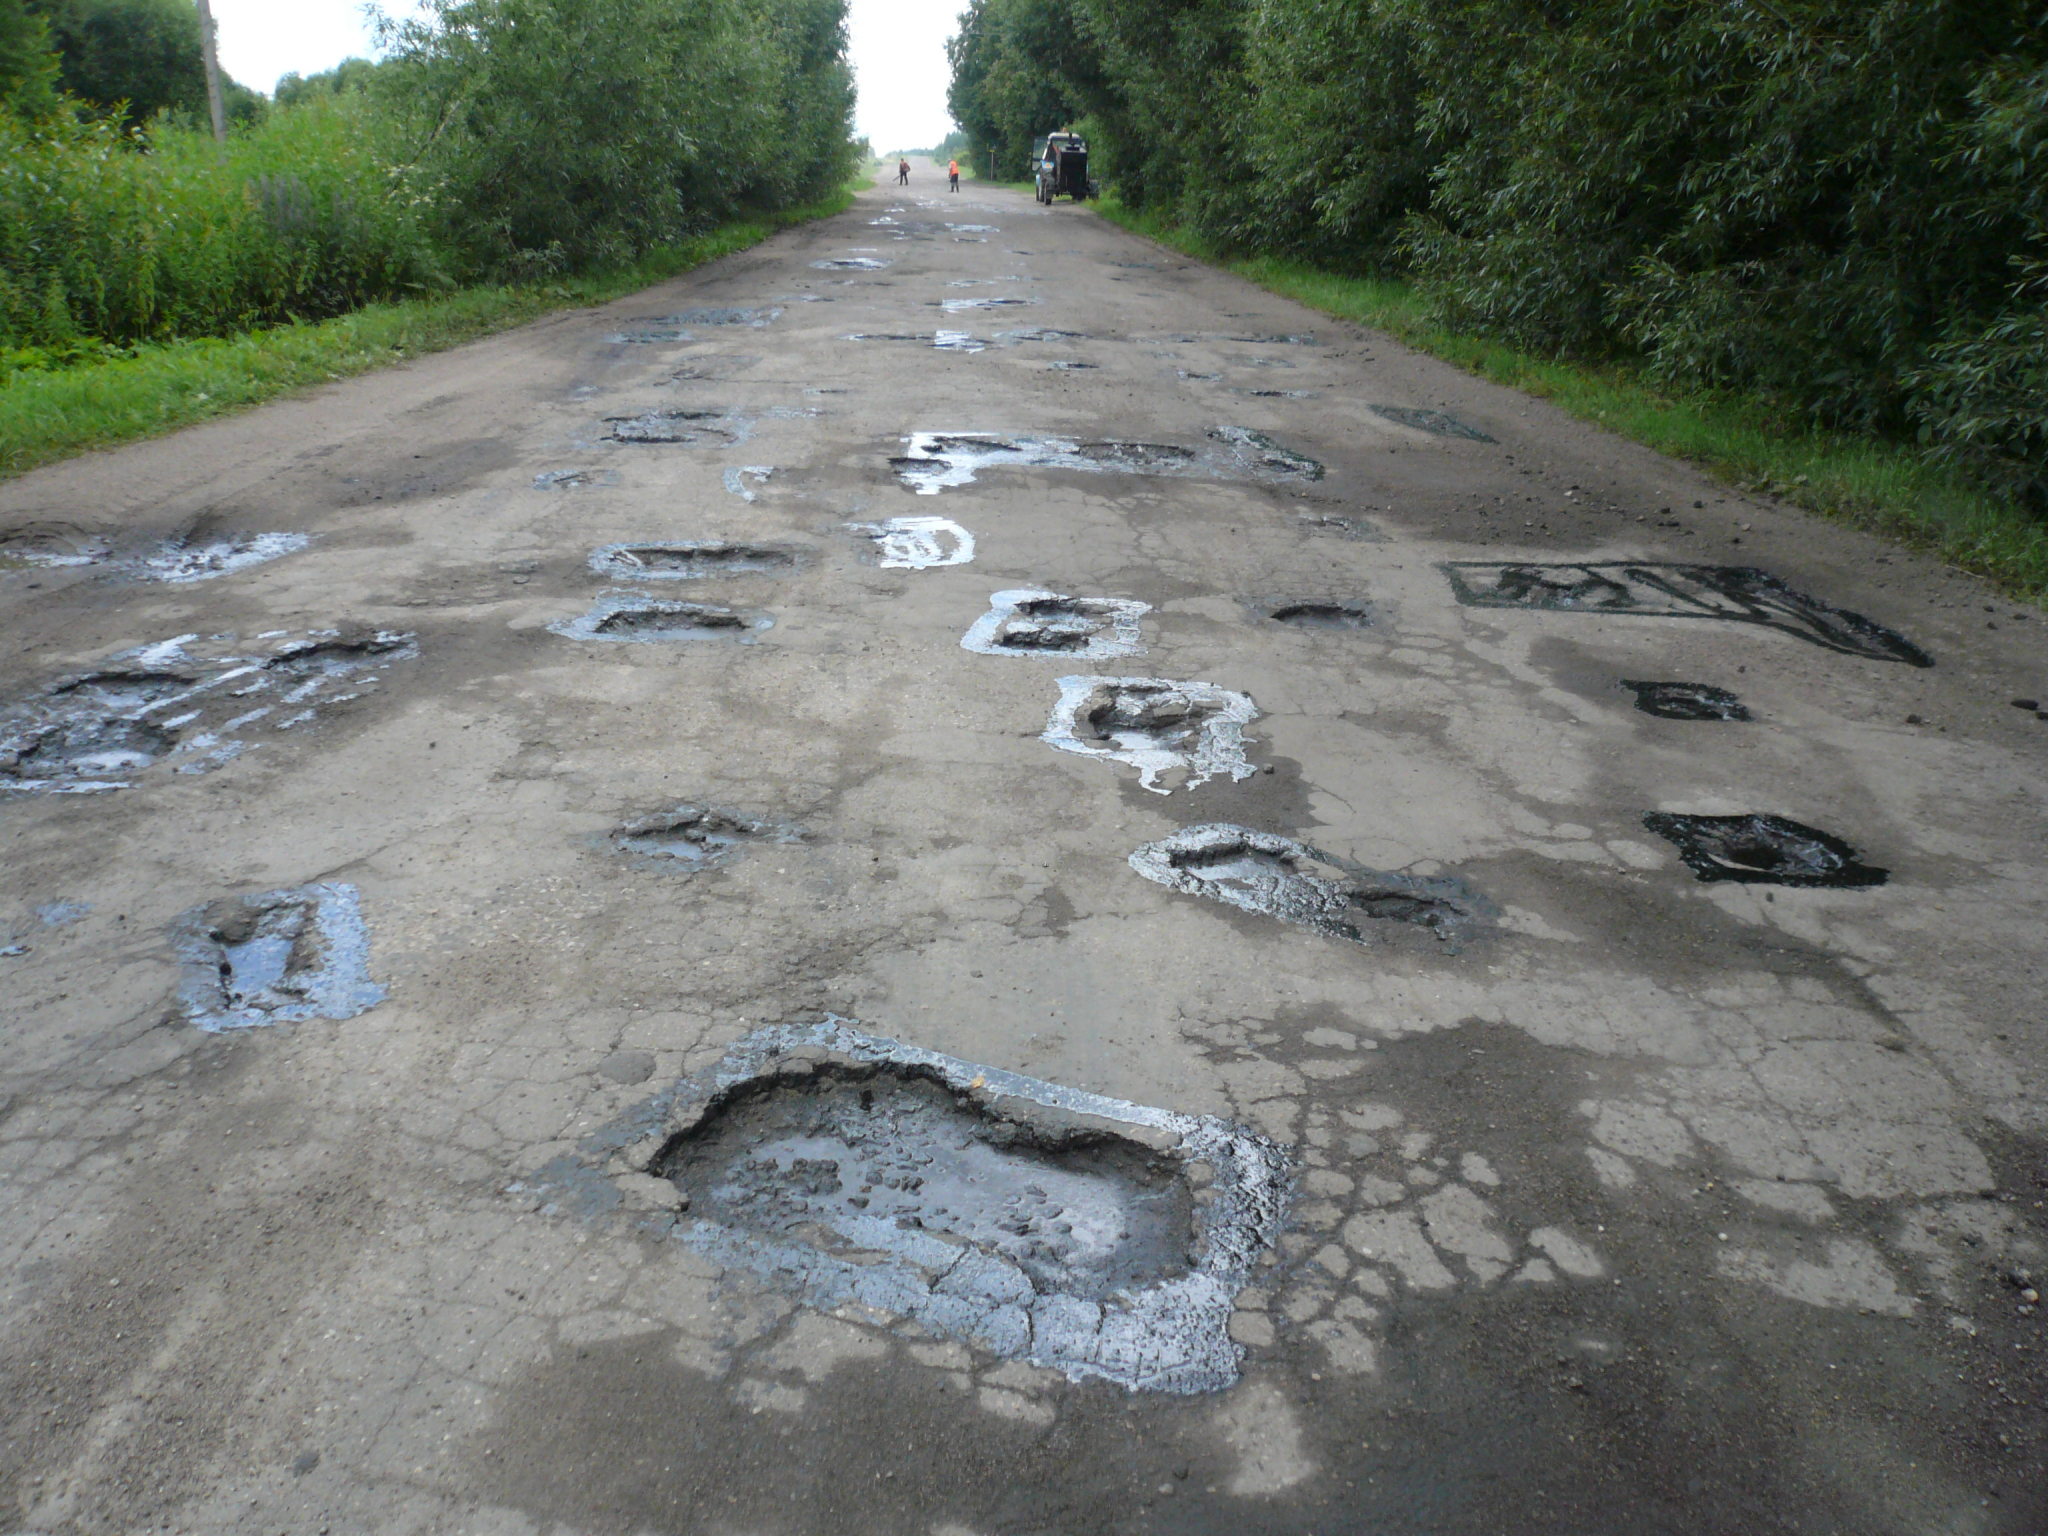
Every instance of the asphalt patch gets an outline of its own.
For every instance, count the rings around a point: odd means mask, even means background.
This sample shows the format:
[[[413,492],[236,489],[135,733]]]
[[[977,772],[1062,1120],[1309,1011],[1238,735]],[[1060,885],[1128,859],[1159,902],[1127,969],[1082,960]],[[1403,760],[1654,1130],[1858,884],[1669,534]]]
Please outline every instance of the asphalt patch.
[[[1058,679],[1061,695],[1041,740],[1060,750],[1130,765],[1139,770],[1142,788],[1167,795],[1176,787],[1192,789],[1219,775],[1242,781],[1257,771],[1247,762],[1243,730],[1258,714],[1250,696],[1200,681],[1072,676]]]
[[[688,872],[714,867],[729,861],[749,845],[764,843],[799,843],[804,838],[801,829],[708,806],[686,804],[661,813],[625,823],[610,834],[610,841],[617,850],[660,862],[666,868]]]
[[[1934,659],[1913,642],[1872,620],[1798,592],[1778,578],[1758,568],[1633,561],[1577,562],[1508,562],[1460,561],[1441,564],[1458,602],[1466,606],[1708,619],[1761,625],[1843,654],[1928,668]]]
[[[1885,884],[1890,871],[1862,864],[1856,849],[1841,839],[1791,819],[1769,814],[1747,814],[1723,816],[1649,813],[1642,818],[1645,828],[1676,845],[1683,861],[1703,883],[1730,882],[1830,889],[1865,889]]]
[[[1425,934],[1447,953],[1455,953],[1477,929],[1484,914],[1482,903],[1459,879],[1417,877],[1363,868],[1289,838],[1228,823],[1192,827],[1133,851],[1128,861],[1134,870],[1155,883],[1360,944],[1385,942],[1405,934]]]
[[[977,620],[960,642],[963,648],[982,654],[1060,659],[1098,659],[1137,654],[1142,648],[1138,621],[1150,605],[1130,600],[1068,596],[1040,589],[1011,589],[991,594],[992,611]]]
[[[185,966],[179,997],[188,1019],[199,1029],[216,1032],[320,1018],[339,1020],[355,1017],[383,1000],[386,992],[367,975],[369,934],[360,914],[358,892],[352,885],[323,883],[219,901],[185,912],[172,927],[173,942]]]
[[[1433,435],[1494,444],[1496,439],[1442,411],[1386,405],[1369,405],[1368,409],[1385,420]]]
[[[704,579],[714,577],[788,572],[797,568],[800,559],[794,550],[778,546],[728,543],[719,540],[666,543],[617,544],[600,547],[589,558],[590,569],[605,577],[646,580]]]
[[[1621,685],[1635,694],[1634,708],[1660,718],[1688,721],[1748,722],[1754,717],[1736,694],[1714,686],[1696,683],[1628,680],[1624,678]]]

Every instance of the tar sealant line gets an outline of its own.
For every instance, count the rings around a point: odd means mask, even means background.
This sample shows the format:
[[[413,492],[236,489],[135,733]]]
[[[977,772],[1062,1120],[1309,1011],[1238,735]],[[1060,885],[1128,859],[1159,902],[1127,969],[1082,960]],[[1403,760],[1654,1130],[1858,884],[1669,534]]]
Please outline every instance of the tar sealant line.
[[[1188,828],[1135,850],[1127,861],[1138,874],[1161,885],[1353,942],[1369,943],[1390,938],[1405,930],[1427,934],[1452,953],[1476,930],[1488,907],[1460,880],[1444,877],[1426,878],[1366,869],[1291,838],[1230,824],[1210,824]]]
[[[1243,730],[1258,714],[1250,696],[1200,681],[1072,676],[1057,679],[1061,694],[1041,740],[1060,750],[1130,765],[1139,771],[1142,788],[1166,795],[1176,786],[1161,779],[1174,774],[1188,790],[1222,774],[1239,781],[1256,772],[1247,760]]]
[[[1615,560],[1575,562],[1460,561],[1441,563],[1458,603],[1474,607],[1596,613],[1603,615],[1694,618],[1754,624],[1794,636],[1838,653],[1932,668],[1933,658],[1910,640],[1868,618],[1803,594],[1762,569],[1668,562]]]
[[[591,609],[577,617],[548,624],[551,632],[573,639],[618,643],[688,642],[722,640],[752,643],[758,633],[773,627],[773,619],[766,614],[737,612],[723,607],[698,603],[660,600],[638,591],[614,590],[601,593]]]
[[[854,523],[846,526],[873,541],[878,549],[878,563],[884,568],[920,570],[971,563],[976,550],[974,535],[955,521],[939,517],[898,517],[878,523]]]
[[[1139,621],[1151,606],[1134,600],[1070,596],[1041,589],[1009,589],[991,594],[991,609],[962,636],[961,647],[980,654],[1062,660],[1111,658],[1139,654],[1142,649]]]
[[[1289,1198],[1286,1157],[1272,1141],[1226,1122],[1117,1100],[862,1033],[842,1019],[765,1029],[741,1039],[717,1066],[644,1103],[507,1191],[540,1202],[544,1212],[602,1219],[635,1203],[651,1214],[638,1225],[827,1309],[856,1303],[997,1355],[1134,1389],[1186,1394],[1220,1390],[1238,1379],[1242,1355],[1227,1333],[1235,1297],[1278,1236]]]
[[[368,976],[369,932],[361,917],[358,893],[353,885],[323,883],[219,901],[185,912],[173,926],[173,938],[186,970],[179,997],[189,1020],[200,1029],[215,1032],[319,1018],[345,1021],[382,1002],[386,991]]]
[[[1864,864],[1855,848],[1839,838],[1791,819],[1769,814],[1706,815],[1650,813],[1643,816],[1644,827],[1678,847],[1681,858],[1701,882],[1730,882],[1828,889],[1865,889],[1885,884],[1890,871]]]

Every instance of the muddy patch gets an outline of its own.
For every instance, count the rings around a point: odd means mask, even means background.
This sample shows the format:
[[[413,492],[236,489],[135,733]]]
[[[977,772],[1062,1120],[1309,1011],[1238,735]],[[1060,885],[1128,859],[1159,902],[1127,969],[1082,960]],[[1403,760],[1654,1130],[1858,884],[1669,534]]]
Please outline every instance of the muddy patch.
[[[824,1311],[855,1304],[994,1354],[1133,1389],[1192,1395],[1235,1383],[1242,1355],[1227,1333],[1232,1302],[1278,1234],[1288,1201],[1285,1157],[1272,1142],[1222,1121],[1130,1104],[874,1037],[831,1018],[820,1024],[763,1030],[742,1040],[720,1064],[656,1101],[662,1118],[622,1149],[618,1163],[671,1188],[663,1215],[644,1223],[716,1262],[748,1270]]]
[[[1370,629],[1375,625],[1374,612],[1368,603],[1352,601],[1305,600],[1283,603],[1266,609],[1266,614],[1272,621],[1300,629],[1350,631]]]
[[[1368,409],[1382,418],[1395,424],[1432,435],[1494,444],[1496,439],[1442,411],[1386,405],[1368,405]]]
[[[878,271],[893,266],[893,260],[866,256],[849,256],[815,261],[809,264],[815,269],[830,270]]]
[[[346,1020],[383,1001],[386,991],[368,977],[369,934],[361,916],[355,886],[323,883],[218,901],[183,914],[173,926],[173,941],[186,969],[178,996],[188,1019],[199,1029],[215,1032],[314,1019]]]
[[[395,631],[335,630],[293,636],[276,630],[246,643],[231,633],[206,638],[191,634],[119,654],[95,670],[59,679],[0,714],[0,791],[31,793],[92,793],[130,788],[140,773],[167,762],[180,774],[202,774],[254,749],[264,734],[310,729],[324,714],[375,693],[388,666],[418,657],[414,635]]]
[[[1321,478],[1322,466],[1273,442],[1261,434],[1236,427],[1219,427],[1209,434],[1212,446],[1202,451],[1178,445],[1116,440],[1086,441],[1063,438],[1027,436],[1007,437],[992,433],[912,433],[906,440],[906,453],[890,461],[901,482],[919,494],[934,495],[947,488],[973,483],[981,473],[996,468],[1029,468],[1274,482]]]
[[[562,469],[542,472],[534,476],[532,485],[535,490],[569,490],[616,486],[620,478],[615,471],[586,469]]]
[[[1364,868],[1288,838],[1226,823],[1192,827],[1134,851],[1127,861],[1138,874],[1164,886],[1357,943],[1378,943],[1421,934],[1446,952],[1455,953],[1478,928],[1483,913],[1480,901],[1457,879],[1416,877]]]
[[[681,580],[793,572],[800,564],[797,551],[780,546],[708,541],[665,543],[617,544],[600,547],[589,558],[590,569],[607,578],[647,580]]]
[[[735,445],[747,435],[743,424],[728,412],[714,409],[658,408],[636,414],[606,417],[608,439],[620,443],[697,445],[723,448]]]
[[[750,845],[765,843],[798,844],[805,837],[801,829],[712,807],[685,804],[665,812],[627,822],[610,833],[609,843],[619,851],[660,863],[663,868],[691,873],[726,863]]]
[[[1099,659],[1137,654],[1142,649],[1139,621],[1150,605],[1129,600],[1069,596],[1039,589],[1011,589],[991,594],[992,608],[963,635],[961,647],[980,654],[1060,659]]]
[[[1760,568],[1621,561],[1556,563],[1460,561],[1441,564],[1458,602],[1467,606],[1709,619],[1762,625],[1841,653],[1924,668],[1934,666],[1933,657],[1901,635],[1865,617],[1802,594]]]
[[[1885,884],[1890,871],[1865,865],[1854,848],[1843,840],[1788,818],[1767,814],[1747,814],[1726,816],[1649,813],[1642,818],[1645,828],[1676,845],[1683,861],[1702,882],[1754,883],[1825,889],[1865,889]]]
[[[180,585],[203,581],[238,572],[304,549],[310,542],[308,535],[296,533],[268,533],[198,544],[174,541],[155,554],[144,556],[133,563],[134,573],[144,579]]]
[[[1687,721],[1748,722],[1754,717],[1736,694],[1710,685],[1682,682],[1623,680],[1620,685],[1634,694],[1634,707],[1641,712],[1660,718]]]
[[[772,627],[773,620],[764,614],[743,613],[708,604],[654,599],[640,592],[616,591],[603,593],[589,611],[572,619],[557,621],[547,626],[552,632],[573,639],[612,642],[669,642],[734,641],[751,644],[757,633]]]
[[[1136,767],[1143,789],[1167,795],[1176,787],[1192,789],[1219,775],[1242,781],[1256,771],[1247,761],[1243,731],[1258,715],[1250,696],[1200,681],[1073,676],[1057,679],[1061,695],[1041,740],[1058,749]]]
[[[852,531],[873,541],[878,551],[878,562],[883,568],[919,570],[966,564],[973,560],[976,546],[973,534],[957,523],[940,517],[902,517],[871,524],[859,523],[847,525]]]

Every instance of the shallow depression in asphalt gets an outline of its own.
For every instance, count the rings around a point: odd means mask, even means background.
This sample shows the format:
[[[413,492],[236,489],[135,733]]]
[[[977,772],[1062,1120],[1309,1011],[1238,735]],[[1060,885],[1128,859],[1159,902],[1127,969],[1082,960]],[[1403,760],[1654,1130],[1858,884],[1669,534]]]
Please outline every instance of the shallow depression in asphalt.
[[[1670,681],[1623,680],[1620,686],[1635,693],[1634,707],[1641,712],[1661,718],[1687,721],[1747,722],[1753,717],[1737,694],[1711,685]]]
[[[1351,602],[1304,601],[1284,604],[1270,610],[1270,618],[1276,622],[1299,628],[1337,630],[1359,630],[1373,627],[1373,615],[1369,604]]]
[[[619,642],[682,642],[716,640],[751,641],[755,633],[773,626],[767,615],[738,613],[722,607],[698,603],[656,600],[638,592],[607,592],[583,615],[549,624],[549,630],[569,638]]]
[[[694,579],[788,571],[798,566],[798,555],[792,550],[778,546],[728,543],[721,541],[605,545],[592,553],[589,563],[593,570],[606,577],[650,580],[671,579]]]
[[[686,804],[665,812],[626,823],[610,834],[613,845],[621,851],[660,861],[672,869],[689,872],[722,864],[753,843],[799,843],[804,835],[800,829],[712,807]]]

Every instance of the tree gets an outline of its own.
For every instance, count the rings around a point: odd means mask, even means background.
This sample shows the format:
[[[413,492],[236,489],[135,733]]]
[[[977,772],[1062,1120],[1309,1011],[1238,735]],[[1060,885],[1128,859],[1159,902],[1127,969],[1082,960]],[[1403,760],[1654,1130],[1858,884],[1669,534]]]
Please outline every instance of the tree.
[[[0,106],[26,117],[41,117],[55,108],[58,62],[43,19],[29,10],[25,0],[0,0]]]

